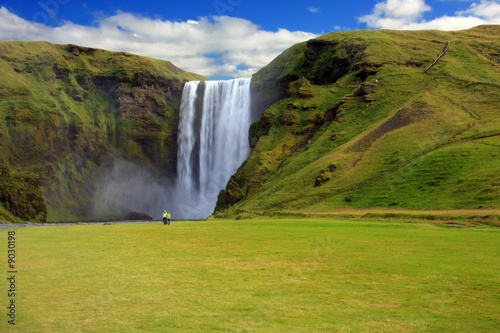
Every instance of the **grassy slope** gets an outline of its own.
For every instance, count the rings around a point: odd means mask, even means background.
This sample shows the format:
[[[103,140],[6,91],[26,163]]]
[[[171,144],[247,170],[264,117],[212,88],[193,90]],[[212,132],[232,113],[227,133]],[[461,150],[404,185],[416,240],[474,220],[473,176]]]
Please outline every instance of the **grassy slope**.
[[[17,320],[14,332],[56,332],[67,331],[98,332],[180,331],[201,332],[223,331],[292,332],[372,331],[397,332],[492,332],[500,330],[499,299],[499,230],[479,228],[458,229],[423,223],[317,219],[246,220],[245,221],[175,222],[168,228],[159,223],[151,224],[27,228],[15,229],[18,273],[16,302]],[[1,304],[8,304],[7,292],[0,293]],[[0,331],[9,326],[5,317],[0,323]],[[6,230],[0,230],[1,239],[6,239]],[[5,259],[2,263],[3,272],[7,271]]]
[[[4,163],[19,171],[34,171],[40,176],[49,205],[49,217],[71,218],[71,214],[81,215],[90,192],[88,183],[99,174],[99,161],[117,152],[126,157],[140,161],[144,164],[153,163],[139,145],[138,140],[150,139],[157,142],[163,162],[171,155],[167,150],[175,146],[176,116],[173,111],[180,105],[180,96],[163,96],[156,91],[151,92],[154,96],[145,95],[144,100],[154,99],[159,108],[164,108],[164,115],[158,115],[162,121],[119,114],[117,96],[132,97],[140,79],[149,78],[157,81],[156,86],[171,84],[181,91],[183,81],[204,79],[200,76],[186,72],[168,62],[133,55],[79,47],[72,45],[56,45],[44,42],[0,41],[0,163]],[[138,125],[152,130],[137,134]]]
[[[278,210],[326,210],[351,207],[386,207],[414,209],[500,208],[500,114],[498,108],[500,104],[499,26],[487,26],[459,32],[419,31],[358,31],[328,34],[318,39],[341,43],[366,45],[362,56],[357,55],[349,72],[335,83],[312,85],[312,97],[293,94],[274,104],[265,111],[262,119],[273,124],[268,135],[261,136],[250,157],[229,184],[228,195],[238,194],[243,199],[224,214],[267,213]],[[255,75],[256,84],[263,86],[273,78],[279,81],[291,75],[308,77],[311,82],[319,81],[317,73],[301,71],[304,66],[303,58],[309,51],[306,43],[293,47]],[[423,70],[442,52],[447,41],[452,41],[448,52],[427,74]],[[283,122],[292,108],[301,121],[292,124]],[[320,121],[327,110],[337,109],[335,121]],[[310,139],[306,135],[315,125],[320,127]],[[315,62],[326,61],[319,56]],[[321,186],[314,186],[319,178]],[[342,48],[336,47],[337,53],[342,52]]]

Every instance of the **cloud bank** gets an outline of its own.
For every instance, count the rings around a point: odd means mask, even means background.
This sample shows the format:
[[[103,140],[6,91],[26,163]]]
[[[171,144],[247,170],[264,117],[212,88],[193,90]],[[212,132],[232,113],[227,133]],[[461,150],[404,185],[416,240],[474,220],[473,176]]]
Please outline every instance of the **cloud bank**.
[[[42,11],[31,20],[25,20],[2,6],[0,10],[0,39],[41,40],[63,44],[73,44],[116,51],[123,51],[169,61],[186,70],[210,77],[249,77],[261,67],[266,65],[284,50],[292,45],[319,36],[310,32],[281,29],[274,31],[267,31],[250,21],[245,19],[221,15],[217,16],[201,17],[196,20],[174,21],[152,18],[125,12],[118,12],[111,16],[100,15],[93,25],[80,25],[67,21],[59,22],[58,26],[53,27],[39,22],[48,23],[50,10]],[[465,9],[449,15],[432,18],[432,8],[423,0],[384,0],[374,6],[371,13],[358,18],[358,22],[366,24],[367,28],[406,30],[434,29],[445,30],[455,30],[466,29],[483,24],[500,24],[500,0],[481,0],[468,4],[464,1]],[[319,13],[319,7],[308,7],[310,13]],[[57,9],[52,11],[51,21],[57,21]],[[334,30],[341,30],[340,25],[336,25]]]
[[[261,67],[267,64],[285,49],[297,43],[316,37],[313,33],[280,29],[276,31],[266,31],[248,20],[226,16],[201,17],[197,20],[190,20],[178,22],[151,18],[129,13],[119,12],[112,16],[98,18],[94,26],[84,26],[65,21],[56,28],[21,18],[4,7],[0,7],[0,39],[41,40],[61,44],[73,44],[116,51],[122,51],[170,61],[180,68],[206,76],[249,77]]]
[[[373,28],[404,30],[439,29],[440,30],[455,30],[468,29],[478,25],[491,24],[500,24],[500,2],[495,0],[481,0],[478,2],[473,2],[468,9],[461,11],[457,11],[453,17],[447,15],[428,20],[423,19],[425,13],[432,11],[431,7],[425,3],[425,0],[387,0],[376,4],[371,14],[360,17],[358,22],[366,23],[368,27]]]

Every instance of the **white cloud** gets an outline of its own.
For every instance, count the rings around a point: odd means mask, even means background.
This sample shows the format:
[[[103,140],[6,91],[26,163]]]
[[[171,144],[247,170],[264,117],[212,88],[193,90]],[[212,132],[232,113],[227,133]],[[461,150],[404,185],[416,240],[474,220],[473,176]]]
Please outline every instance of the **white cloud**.
[[[401,25],[407,24],[421,18],[424,12],[431,10],[429,6],[425,4],[425,0],[386,0],[388,1],[377,3],[374,8],[372,14],[361,17],[360,21],[368,24],[369,27],[380,27],[394,29]]]
[[[321,10],[319,8],[315,7],[309,7],[307,8],[309,12],[313,13],[317,13]]]
[[[484,0],[479,3],[474,2],[468,10],[462,11],[456,14],[463,15],[471,15],[481,17],[487,19],[494,19],[500,17],[500,3],[496,1],[484,1]]]
[[[482,0],[472,3],[468,9],[456,12],[454,16],[441,16],[428,21],[422,19],[424,13],[432,9],[422,0],[387,0],[384,2],[378,3],[374,8],[371,14],[363,16],[359,19],[360,22],[365,23],[371,28],[393,29],[404,30],[437,29],[442,30],[458,30],[471,28],[478,25],[487,24],[500,24],[500,2],[497,0]]]
[[[10,12],[4,7],[0,7],[0,39],[41,40],[63,44],[74,44],[116,51],[123,51],[170,61],[180,68],[207,76],[220,75],[234,77],[248,77],[261,67],[267,64],[285,49],[296,43],[316,37],[317,35],[306,32],[281,29],[277,31],[265,31],[250,21],[239,18],[224,16],[203,17],[196,20],[189,20],[182,22],[154,19],[128,13],[119,12],[112,16],[99,18],[95,26],[84,26],[65,21],[60,27],[50,27],[23,19]],[[212,57],[213,53],[221,57]]]

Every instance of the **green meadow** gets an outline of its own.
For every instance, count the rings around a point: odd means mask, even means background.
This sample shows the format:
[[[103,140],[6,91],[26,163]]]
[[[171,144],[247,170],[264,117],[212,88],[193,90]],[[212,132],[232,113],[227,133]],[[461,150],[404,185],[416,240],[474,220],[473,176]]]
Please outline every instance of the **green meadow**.
[[[491,332],[500,330],[500,231],[490,227],[458,228],[422,222],[346,219],[278,219],[216,220],[200,222],[173,222],[171,226],[155,223],[112,225],[84,225],[9,229],[16,233],[16,326],[7,323],[7,230],[0,230],[3,250],[1,300],[3,311],[0,329],[24,332],[210,332],[214,331],[247,332]]]

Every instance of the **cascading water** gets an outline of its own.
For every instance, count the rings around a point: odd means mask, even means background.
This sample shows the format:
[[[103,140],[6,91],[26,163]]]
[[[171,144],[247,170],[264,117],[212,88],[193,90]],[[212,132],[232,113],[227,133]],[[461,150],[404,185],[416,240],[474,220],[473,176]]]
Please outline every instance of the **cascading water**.
[[[248,135],[251,122],[250,93],[250,79],[236,79],[224,81],[198,81],[186,83],[183,92],[181,104],[178,140],[177,183],[176,189],[177,207],[179,218],[205,218],[213,212],[220,190],[224,189],[227,182],[250,153]]]

